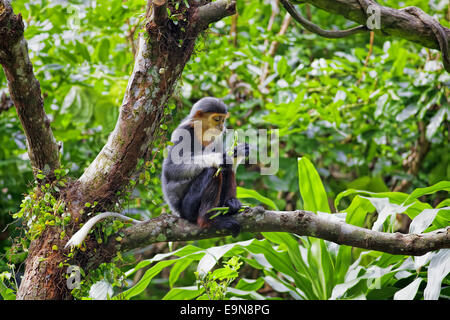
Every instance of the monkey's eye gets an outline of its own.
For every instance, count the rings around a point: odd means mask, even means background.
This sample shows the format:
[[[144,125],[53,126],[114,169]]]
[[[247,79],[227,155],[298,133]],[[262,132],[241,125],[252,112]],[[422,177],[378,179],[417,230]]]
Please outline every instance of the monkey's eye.
[[[213,118],[215,120],[213,121],[220,122],[221,121],[221,117],[218,116]]]

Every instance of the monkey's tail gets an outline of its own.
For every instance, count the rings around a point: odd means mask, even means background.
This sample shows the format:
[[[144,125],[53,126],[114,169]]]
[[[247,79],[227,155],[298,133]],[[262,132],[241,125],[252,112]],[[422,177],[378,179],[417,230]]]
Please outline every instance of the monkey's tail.
[[[95,216],[87,221],[80,230],[77,231],[66,244],[64,248],[78,246],[84,241],[92,227],[99,221],[108,217],[113,217],[121,219],[125,221],[134,223],[135,224],[141,223],[143,221],[136,220],[120,214],[113,212],[105,212]]]

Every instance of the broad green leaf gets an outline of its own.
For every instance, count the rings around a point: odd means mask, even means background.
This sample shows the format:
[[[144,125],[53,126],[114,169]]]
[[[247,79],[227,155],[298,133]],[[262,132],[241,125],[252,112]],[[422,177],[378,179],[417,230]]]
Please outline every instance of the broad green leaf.
[[[324,212],[331,213],[326,192],[319,175],[310,160],[304,157],[298,159],[299,188],[304,204],[304,209],[310,211],[316,212],[319,211]]]
[[[235,278],[239,275],[237,271],[229,269],[230,268],[221,268],[214,270],[211,275],[211,278],[215,280],[222,280],[226,278]]]
[[[101,39],[96,48],[95,53],[99,61],[100,61],[104,63],[108,61],[110,48],[110,42],[108,38],[105,37]]]
[[[344,211],[347,213],[346,218],[346,222],[356,226],[363,227],[364,223],[366,217],[369,212],[373,212],[376,208],[365,198],[358,195],[354,197],[354,198],[350,206]]]
[[[430,187],[415,189],[404,201],[403,205],[407,205],[411,203],[416,199],[424,195],[431,194],[440,191],[445,191],[449,192],[450,190],[450,181],[441,181]]]
[[[177,259],[169,260],[161,261],[156,264],[145,272],[143,276],[134,286],[127,290],[112,298],[114,299],[123,299],[128,300],[144,291],[148,286],[153,278],[163,270],[166,267],[171,265],[177,261]]]
[[[246,247],[252,243],[255,239],[251,239],[251,240],[239,242],[228,244],[221,246],[214,247],[207,249],[205,254],[199,263],[197,267],[197,271],[201,277],[207,274],[216,264],[223,255],[232,249],[236,246]]]
[[[339,283],[343,282],[344,279],[349,267],[353,262],[352,253],[352,247],[344,245],[340,245],[338,251],[337,258],[336,256],[335,277],[335,283]]]
[[[299,249],[299,244],[295,238],[291,234],[287,233],[277,232],[273,232],[267,233],[265,232],[261,234],[267,239],[278,244],[287,246],[288,254],[290,259],[297,271],[295,279],[297,285],[301,287],[306,296],[312,299],[317,297],[313,290],[312,285],[317,278],[315,273],[312,273],[309,267],[305,261],[304,261]]]
[[[180,275],[194,260],[189,258],[182,258],[174,264],[174,265],[171,269],[169,277],[169,284],[171,289],[178,279]]]
[[[253,279],[240,278],[236,286],[234,287],[237,289],[245,291],[256,291],[260,289],[264,284],[264,279],[261,278]]]
[[[199,248],[192,245],[187,245],[175,251],[162,254],[156,254],[153,258],[144,260],[139,262],[135,267],[131,269],[126,272],[126,276],[129,276],[138,270],[146,267],[154,262],[160,261],[166,258],[174,255],[180,257],[184,257],[189,256],[190,259],[196,260],[200,260],[206,252],[204,249]]]
[[[334,287],[334,275],[335,271],[333,262],[326,244],[326,241],[322,239],[319,239],[320,247],[320,266],[319,268],[321,276],[322,281],[323,289],[326,294],[326,299],[328,299],[331,295],[332,288]]]
[[[204,292],[204,288],[202,286],[199,290],[197,286],[192,286],[188,287],[183,287],[173,288],[161,299],[164,300],[191,300],[199,296]]]
[[[378,198],[362,197],[370,201],[372,205],[376,208],[378,215],[377,219],[373,225],[372,230],[379,231],[383,231],[383,223],[389,218],[391,218],[391,226],[392,224],[392,218],[397,214],[402,213],[406,211],[408,207],[395,204],[390,202],[388,198]]]
[[[378,193],[366,191],[364,190],[348,189],[338,194],[338,195],[335,200],[335,207],[338,208],[339,203],[342,198],[355,194],[360,194],[367,195],[371,197],[384,198],[389,198],[389,200],[393,203],[397,204],[401,204],[407,199],[408,195],[409,194],[398,192],[382,192]]]
[[[9,288],[4,284],[2,280],[0,280],[0,294],[4,300],[15,300],[16,298],[16,297],[13,290]]]
[[[261,195],[257,191],[240,187],[236,187],[237,198],[241,199],[248,198],[252,198],[257,200],[274,210],[279,210],[275,203],[270,199]]]
[[[437,208],[441,208],[446,206],[450,206],[450,198],[448,199],[446,199],[440,202],[436,207]]]
[[[281,76],[285,75],[285,74],[289,67],[286,60],[282,55],[278,62],[276,66],[277,66],[277,73]]]
[[[85,60],[90,62],[90,55],[88,50],[87,49],[86,45],[77,40],[76,41],[76,47],[77,53],[79,53]]]
[[[278,271],[286,274],[291,276],[295,276],[295,271],[290,261],[288,254],[285,252],[278,252],[273,249],[268,241],[262,240],[264,241],[255,241],[249,246],[246,248],[252,253],[262,253],[273,268]]]

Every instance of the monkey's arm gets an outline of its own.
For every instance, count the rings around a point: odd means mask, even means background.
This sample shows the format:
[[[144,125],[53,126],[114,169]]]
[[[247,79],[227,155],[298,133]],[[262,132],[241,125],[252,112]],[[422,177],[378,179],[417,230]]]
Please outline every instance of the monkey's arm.
[[[199,174],[203,169],[212,167],[217,168],[223,163],[223,155],[220,153],[210,153],[203,155],[196,155],[191,157],[187,163],[181,163],[177,164],[172,161],[167,161],[164,166],[164,173],[168,180],[182,180],[191,179]]]
[[[228,164],[228,165],[232,164],[232,169],[235,173],[240,164],[249,156],[250,152],[250,148],[248,144],[246,143],[242,143],[234,147],[232,157],[231,157],[225,153],[224,154],[224,159],[225,157],[224,163]]]

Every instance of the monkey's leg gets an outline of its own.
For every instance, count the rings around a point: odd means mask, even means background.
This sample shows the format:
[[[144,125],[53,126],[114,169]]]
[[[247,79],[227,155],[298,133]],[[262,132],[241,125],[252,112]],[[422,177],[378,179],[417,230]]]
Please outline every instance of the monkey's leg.
[[[240,201],[236,197],[236,190],[237,184],[236,186],[235,172],[233,171],[231,166],[223,166],[222,169],[223,177],[222,190],[220,202],[219,206],[229,207],[228,214],[232,215],[237,213],[241,209],[242,205]]]
[[[222,178],[220,174],[215,177],[217,169],[215,168],[206,168],[193,180],[182,200],[181,209],[181,216],[189,221],[205,227],[208,221],[204,221],[204,216],[208,210],[218,205]],[[201,215],[202,219],[199,219]]]
[[[217,169],[215,168],[206,168],[202,172],[192,183],[182,202],[182,207],[181,211],[182,217],[193,223],[197,223],[201,227],[213,227],[219,229],[223,229],[230,230],[233,236],[237,236],[240,231],[240,225],[232,217],[219,215],[218,217],[211,218],[216,212],[209,212],[210,209],[219,206],[223,188],[223,172],[221,171],[216,175]]]

